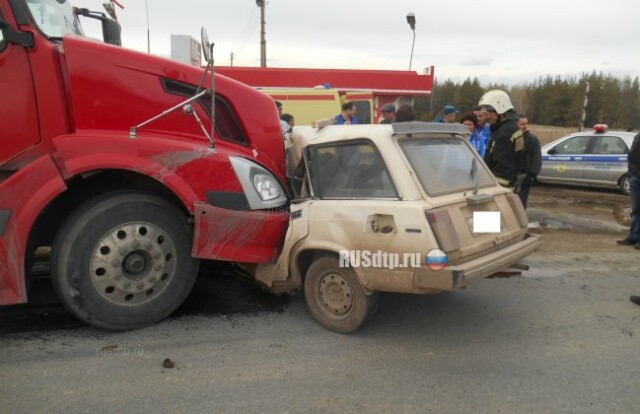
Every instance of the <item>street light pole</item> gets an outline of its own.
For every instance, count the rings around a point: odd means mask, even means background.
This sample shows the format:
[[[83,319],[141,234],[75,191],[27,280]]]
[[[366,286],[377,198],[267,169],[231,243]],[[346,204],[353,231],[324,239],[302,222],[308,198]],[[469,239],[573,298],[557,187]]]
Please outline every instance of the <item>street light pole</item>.
[[[149,17],[148,6],[148,2],[149,1],[145,0],[146,15],[147,31],[147,36],[148,50],[149,55],[150,53],[150,34]]]
[[[406,17],[408,23],[413,33],[413,37],[411,51],[410,59],[409,70],[411,70],[412,64],[412,60],[414,51],[415,39],[415,26],[416,22],[415,15],[414,13],[408,13]]]
[[[266,50],[265,27],[265,8],[266,4],[265,0],[256,0],[256,4],[261,10],[261,50],[260,54],[261,62],[261,67],[266,67]]]

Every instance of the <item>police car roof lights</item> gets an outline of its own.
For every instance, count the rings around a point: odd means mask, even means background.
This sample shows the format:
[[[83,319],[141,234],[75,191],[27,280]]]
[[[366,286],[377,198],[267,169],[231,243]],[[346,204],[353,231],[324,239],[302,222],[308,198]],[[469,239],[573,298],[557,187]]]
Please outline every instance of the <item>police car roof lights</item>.
[[[603,133],[607,131],[608,127],[606,124],[595,124],[593,128],[595,133]]]

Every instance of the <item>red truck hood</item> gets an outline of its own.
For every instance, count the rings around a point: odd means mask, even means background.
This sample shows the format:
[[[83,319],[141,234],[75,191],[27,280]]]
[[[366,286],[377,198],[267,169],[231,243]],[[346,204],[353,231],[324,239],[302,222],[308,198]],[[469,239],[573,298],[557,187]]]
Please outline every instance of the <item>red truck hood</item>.
[[[203,73],[202,69],[171,60],[75,36],[65,36],[63,44],[69,82],[74,126],[76,131],[99,130],[119,130],[128,135],[129,129],[181,102],[187,98],[168,93],[164,89],[161,79],[170,79],[194,86],[198,85]],[[228,102],[247,138],[249,145],[242,145],[216,139],[216,143],[232,151],[258,161],[275,174],[284,182],[285,172],[284,150],[276,108],[271,98],[243,84],[216,74],[216,94]],[[164,135],[169,139],[191,140],[209,145],[195,119],[178,110],[139,130],[139,136],[152,133]],[[205,114],[203,121],[209,130],[210,123]],[[205,83],[205,87],[209,86],[210,75]]]

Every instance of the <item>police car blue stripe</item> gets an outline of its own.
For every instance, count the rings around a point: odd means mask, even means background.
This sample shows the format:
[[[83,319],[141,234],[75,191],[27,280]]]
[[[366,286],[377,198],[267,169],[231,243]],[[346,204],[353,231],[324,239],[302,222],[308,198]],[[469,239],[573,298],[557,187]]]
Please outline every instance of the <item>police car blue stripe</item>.
[[[542,157],[542,161],[551,161],[574,162],[590,162],[613,163],[624,163],[626,166],[627,160],[627,155],[591,155],[569,156],[547,155]]]

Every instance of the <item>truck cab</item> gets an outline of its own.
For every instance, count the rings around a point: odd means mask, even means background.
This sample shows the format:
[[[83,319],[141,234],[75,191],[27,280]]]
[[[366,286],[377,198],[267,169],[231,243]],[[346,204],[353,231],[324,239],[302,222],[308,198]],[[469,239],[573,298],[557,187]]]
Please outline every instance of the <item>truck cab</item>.
[[[35,253],[40,248],[50,249],[51,281],[62,302],[80,319],[101,328],[119,330],[136,328],[157,322],[179,307],[195,282],[200,258],[261,264],[277,258],[288,224],[284,147],[277,112],[272,99],[246,85],[205,70],[118,46],[119,26],[106,15],[74,8],[67,0],[0,0],[0,203],[0,305],[26,303]],[[105,43],[85,37],[78,16],[97,16],[102,20]]]

